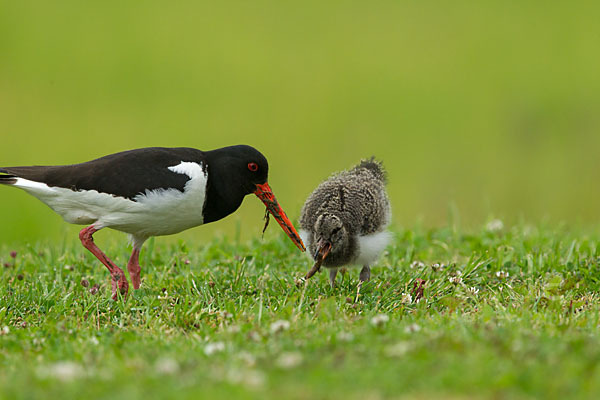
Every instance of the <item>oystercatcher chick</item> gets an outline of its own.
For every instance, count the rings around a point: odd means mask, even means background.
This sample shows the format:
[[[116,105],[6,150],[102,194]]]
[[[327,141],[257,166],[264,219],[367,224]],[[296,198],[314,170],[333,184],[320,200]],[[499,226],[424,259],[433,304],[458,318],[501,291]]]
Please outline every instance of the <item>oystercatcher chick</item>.
[[[94,242],[92,235],[102,228],[111,228],[129,234],[134,247],[127,267],[134,289],[138,289],[141,283],[139,257],[141,247],[149,237],[174,234],[193,227],[220,220],[238,209],[245,196],[252,193],[259,197],[297,247],[304,251],[304,244],[276,199],[268,183],[268,162],[260,152],[250,146],[240,145],[207,151],[190,148],[166,148],[158,147],[137,149],[113,154],[91,161],[73,165],[9,167],[0,168],[0,183],[20,188],[42,201],[69,223],[89,225],[78,233],[82,244],[104,264],[111,274],[112,294],[116,300],[119,292],[126,297],[128,290],[128,283],[122,270],[103,253]]]
[[[306,276],[308,279],[318,271],[322,265],[329,269],[329,278],[332,289],[335,285],[335,279],[339,268],[348,265],[362,265],[359,278],[358,292],[363,282],[370,280],[370,267],[379,257],[390,241],[391,235],[386,229],[391,219],[391,206],[385,189],[386,174],[382,164],[373,158],[362,162],[350,170],[336,174],[320,184],[307,199],[302,209],[300,223],[301,227],[300,234],[306,243],[310,254],[316,263]]]

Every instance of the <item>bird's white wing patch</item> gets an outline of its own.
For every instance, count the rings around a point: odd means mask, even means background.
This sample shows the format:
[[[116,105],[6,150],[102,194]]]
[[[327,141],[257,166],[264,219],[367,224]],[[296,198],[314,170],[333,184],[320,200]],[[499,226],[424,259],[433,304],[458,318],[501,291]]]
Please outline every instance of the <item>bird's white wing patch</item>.
[[[370,265],[376,261],[392,239],[392,234],[386,230],[369,235],[358,237],[359,253],[355,263],[362,265]]]
[[[201,165],[197,163],[193,162],[182,162],[175,166],[168,167],[168,169],[176,173],[182,174],[186,175],[192,179],[205,178],[205,173]]]
[[[203,216],[202,212],[205,200],[208,175],[202,165],[194,162],[182,162],[175,166],[168,167],[168,169],[176,173],[187,175],[190,179],[185,185],[183,193],[175,189],[158,189],[136,196],[135,201],[143,206],[147,218],[152,221],[145,229],[138,229],[148,236],[162,235],[176,233],[189,228],[203,224]]]

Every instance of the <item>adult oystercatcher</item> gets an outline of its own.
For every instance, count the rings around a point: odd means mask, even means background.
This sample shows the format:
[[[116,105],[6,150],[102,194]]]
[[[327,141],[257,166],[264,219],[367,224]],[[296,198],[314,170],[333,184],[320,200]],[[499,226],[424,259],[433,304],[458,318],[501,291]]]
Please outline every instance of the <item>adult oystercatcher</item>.
[[[322,265],[330,269],[329,276],[331,286],[334,287],[336,275],[339,268],[346,265],[362,265],[358,291],[364,282],[370,280],[370,267],[379,257],[391,239],[391,235],[386,229],[391,219],[391,206],[385,189],[386,174],[382,164],[373,159],[360,161],[362,162],[350,170],[336,174],[320,184],[308,198],[303,207],[300,220],[301,229],[300,234],[306,243],[315,264],[306,276],[308,279],[318,271]]]
[[[140,268],[138,259],[142,245],[150,237],[177,233],[190,228],[222,219],[238,209],[246,195],[253,193],[259,197],[297,247],[304,251],[304,244],[290,221],[278,203],[268,183],[268,162],[260,152],[246,144],[206,151],[189,148],[167,148],[157,147],[137,149],[113,154],[91,161],[73,165],[9,167],[0,168],[0,183],[20,188],[39,199],[70,223],[90,225],[80,231],[79,237],[84,247],[96,256],[110,271],[113,298],[117,299],[119,290],[124,297],[128,291],[128,283],[122,270],[116,265],[95,245],[92,235],[102,228],[110,228],[128,233],[134,245],[127,267],[134,289],[140,288]]]

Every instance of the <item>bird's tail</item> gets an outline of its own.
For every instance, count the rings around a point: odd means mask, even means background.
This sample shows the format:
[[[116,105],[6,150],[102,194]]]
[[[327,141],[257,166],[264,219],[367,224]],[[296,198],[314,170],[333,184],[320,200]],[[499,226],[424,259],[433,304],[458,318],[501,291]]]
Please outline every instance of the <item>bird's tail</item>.
[[[363,159],[353,170],[365,169],[369,171],[379,179],[383,181],[387,181],[387,174],[385,170],[381,161],[376,160],[374,156],[369,159]]]
[[[11,185],[16,183],[17,181],[17,176],[12,174],[6,170],[1,168],[0,169],[0,184],[6,184]]]

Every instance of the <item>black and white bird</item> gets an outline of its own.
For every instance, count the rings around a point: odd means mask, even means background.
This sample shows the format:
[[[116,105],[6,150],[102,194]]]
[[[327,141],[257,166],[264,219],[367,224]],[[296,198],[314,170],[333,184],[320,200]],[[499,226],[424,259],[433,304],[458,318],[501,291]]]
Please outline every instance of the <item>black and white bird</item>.
[[[82,244],[110,270],[113,298],[117,299],[119,290],[125,297],[128,290],[128,283],[122,270],[111,261],[94,243],[92,235],[102,228],[109,228],[128,233],[134,246],[127,267],[134,289],[138,289],[141,283],[139,260],[140,248],[149,237],[174,234],[193,227],[222,219],[238,209],[246,195],[253,193],[259,197],[297,247],[304,251],[304,244],[290,221],[278,203],[268,183],[268,162],[260,152],[246,144],[205,151],[189,148],[167,148],[157,147],[137,149],[113,154],[91,161],[73,165],[9,167],[0,168],[0,183],[20,188],[42,201],[69,223],[89,225],[78,234]]]
[[[305,278],[310,278],[323,265],[329,269],[330,284],[334,288],[336,275],[339,268],[348,265],[357,265],[361,266],[359,287],[370,278],[370,267],[379,257],[391,240],[391,234],[386,229],[391,221],[391,206],[385,189],[386,181],[386,174],[382,164],[372,158],[361,162],[352,169],[335,174],[318,186],[307,199],[302,209],[300,223],[301,227],[300,235],[306,243],[310,254],[316,263]]]

